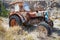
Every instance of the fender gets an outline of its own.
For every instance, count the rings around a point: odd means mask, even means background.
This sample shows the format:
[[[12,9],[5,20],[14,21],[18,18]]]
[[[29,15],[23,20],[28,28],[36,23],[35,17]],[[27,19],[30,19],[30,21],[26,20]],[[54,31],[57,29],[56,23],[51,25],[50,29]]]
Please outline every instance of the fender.
[[[23,24],[25,21],[26,21],[24,17],[22,15],[18,14],[13,14],[9,16],[9,18],[14,15],[18,16],[21,20]]]
[[[24,17],[25,16],[19,15],[22,21],[23,24],[25,21],[26,21]]]

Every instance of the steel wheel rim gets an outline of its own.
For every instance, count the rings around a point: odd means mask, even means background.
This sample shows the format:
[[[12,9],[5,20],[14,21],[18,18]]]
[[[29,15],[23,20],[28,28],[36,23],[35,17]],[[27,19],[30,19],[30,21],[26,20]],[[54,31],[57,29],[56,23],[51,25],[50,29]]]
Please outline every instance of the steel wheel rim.
[[[16,19],[12,19],[10,22],[10,24],[13,28],[13,26],[18,26],[17,21],[16,23]]]
[[[43,26],[38,26],[38,30],[39,34],[45,37],[46,37],[48,33],[47,29]]]

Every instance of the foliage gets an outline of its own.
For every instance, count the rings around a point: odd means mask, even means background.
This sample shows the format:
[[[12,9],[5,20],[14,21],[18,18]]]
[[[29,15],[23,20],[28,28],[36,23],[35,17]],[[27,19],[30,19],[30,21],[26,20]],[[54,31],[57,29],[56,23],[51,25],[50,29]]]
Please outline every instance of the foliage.
[[[1,9],[0,16],[7,17],[9,12],[7,9],[6,11],[6,9],[2,2],[0,0]]]

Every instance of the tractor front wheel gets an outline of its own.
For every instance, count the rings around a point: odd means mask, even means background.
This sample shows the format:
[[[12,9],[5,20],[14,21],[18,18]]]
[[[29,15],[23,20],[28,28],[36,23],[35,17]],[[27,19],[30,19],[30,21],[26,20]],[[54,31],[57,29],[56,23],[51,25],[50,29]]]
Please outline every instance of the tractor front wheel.
[[[18,16],[14,15],[10,17],[9,22],[9,26],[13,26],[12,27],[14,26],[18,26],[22,25],[22,21],[21,20]]]

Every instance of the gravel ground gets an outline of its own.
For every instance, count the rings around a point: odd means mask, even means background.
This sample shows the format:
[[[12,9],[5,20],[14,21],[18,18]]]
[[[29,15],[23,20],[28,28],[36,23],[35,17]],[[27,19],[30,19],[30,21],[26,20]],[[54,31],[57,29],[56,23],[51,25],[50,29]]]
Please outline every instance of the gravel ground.
[[[54,20],[54,28],[53,28],[53,32],[52,35],[48,37],[47,35],[45,38],[43,35],[42,36],[41,35],[39,36],[38,32],[35,31],[33,31],[29,33],[26,31],[22,30],[22,32],[21,32],[22,34],[20,34],[18,35],[18,34],[16,34],[15,35],[11,33],[14,33],[16,30],[13,27],[14,31],[13,32],[11,32],[12,29],[11,28],[9,28],[9,25],[8,24],[10,23],[8,22],[9,20],[8,18],[2,18],[2,17],[0,19],[2,19],[3,22],[0,22],[0,23],[3,27],[7,31],[6,34],[8,34],[6,35],[7,36],[7,35],[10,35],[9,38],[5,40],[60,40],[60,20],[56,19],[56,20]],[[4,36],[5,36],[4,32],[1,33],[0,31],[0,40],[4,40],[5,37]],[[10,29],[10,31],[8,31]],[[10,37],[11,39],[9,39]],[[12,38],[14,38],[14,39],[12,39]],[[24,34],[22,35],[22,34]],[[13,37],[11,38],[11,37]],[[9,33],[10,32],[10,33]],[[6,37],[7,38],[7,37]]]

